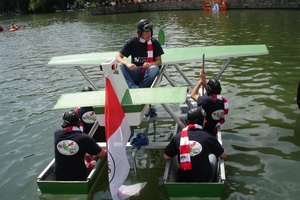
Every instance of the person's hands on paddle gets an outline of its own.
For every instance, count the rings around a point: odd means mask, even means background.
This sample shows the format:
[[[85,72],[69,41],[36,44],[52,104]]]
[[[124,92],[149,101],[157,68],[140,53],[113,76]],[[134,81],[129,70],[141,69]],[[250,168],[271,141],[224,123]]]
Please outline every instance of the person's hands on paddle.
[[[203,68],[200,72],[199,78],[200,77],[199,81],[200,81],[203,88],[205,88],[206,91],[207,89],[206,74],[206,72],[204,70]],[[204,94],[204,91],[203,92]]]
[[[201,79],[199,80],[206,81],[206,72],[202,69],[200,72],[199,78]]]
[[[201,69],[199,76],[199,80],[197,84],[195,86],[190,95],[191,98],[195,101],[197,101],[200,95],[199,94],[199,90],[201,86],[205,88],[206,89],[207,89],[206,76],[206,71],[205,73],[204,69]]]

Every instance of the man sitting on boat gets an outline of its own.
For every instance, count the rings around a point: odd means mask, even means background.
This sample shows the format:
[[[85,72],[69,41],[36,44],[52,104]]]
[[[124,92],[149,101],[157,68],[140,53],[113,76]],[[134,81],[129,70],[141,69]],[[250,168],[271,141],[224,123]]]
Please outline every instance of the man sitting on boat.
[[[197,107],[190,110],[187,115],[187,121],[188,125],[179,133],[173,136],[170,142],[166,147],[163,154],[164,159],[169,160],[173,157],[177,155],[180,166],[178,173],[178,180],[181,182],[212,182],[216,168],[217,157],[225,158],[227,157],[227,153],[216,138],[215,135],[202,129],[206,124],[206,114],[203,108]]]
[[[89,134],[96,120],[96,115],[94,111],[93,107],[89,106],[91,107],[79,107],[75,109],[75,112],[78,114],[80,122],[80,130],[85,133],[88,134]],[[104,126],[98,126],[98,127],[93,135],[94,140],[97,142],[104,142],[106,141],[105,130]],[[93,91],[92,87],[86,86],[82,88],[82,92],[86,92]]]
[[[93,155],[100,158],[106,156],[106,151],[101,148],[95,141],[93,138],[86,134],[82,133],[79,127],[79,117],[74,110],[70,110],[65,112],[63,116],[64,121],[61,129],[55,131],[54,136],[55,162],[55,169],[56,179],[59,181],[81,181],[85,178],[87,170],[84,160],[86,153]]]
[[[163,50],[158,40],[152,37],[153,33],[153,26],[147,19],[143,19],[139,21],[137,28],[137,36],[130,39],[126,42],[120,51],[116,56],[116,60],[117,60],[119,64],[119,68],[121,69],[129,88],[143,88],[151,86],[155,78],[158,74],[162,63],[161,55],[164,54]],[[128,63],[125,59],[124,61],[124,56],[127,57],[131,56],[131,63]]]
[[[210,79],[206,84],[206,74],[204,70],[201,70],[200,74],[200,78],[190,95],[191,98],[197,102],[198,106],[204,107],[203,108],[207,114],[207,122],[205,128],[203,129],[212,133],[217,134],[217,127],[225,123],[225,117],[228,113],[229,109],[227,100],[220,94],[222,89],[221,86],[220,82],[218,80]],[[201,86],[204,87],[207,93],[207,96],[200,96],[199,94],[199,90]]]

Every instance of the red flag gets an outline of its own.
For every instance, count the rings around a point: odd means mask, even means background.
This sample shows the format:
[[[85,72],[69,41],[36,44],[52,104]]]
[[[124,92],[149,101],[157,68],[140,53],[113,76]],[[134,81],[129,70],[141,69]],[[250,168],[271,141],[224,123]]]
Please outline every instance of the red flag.
[[[113,200],[123,199],[122,194],[119,190],[122,185],[128,176],[130,167],[128,161],[126,153],[126,144],[128,141],[131,134],[130,127],[120,103],[109,78],[110,77],[106,77],[105,117],[105,123],[107,144],[108,160],[108,172],[110,189]]]

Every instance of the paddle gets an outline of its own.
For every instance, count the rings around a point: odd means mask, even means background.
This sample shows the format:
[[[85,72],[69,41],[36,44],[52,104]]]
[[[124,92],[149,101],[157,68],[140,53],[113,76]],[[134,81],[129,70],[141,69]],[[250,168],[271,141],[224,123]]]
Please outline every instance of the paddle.
[[[297,101],[298,107],[300,110],[300,81],[299,81],[297,95]]]
[[[161,46],[165,46],[165,36],[164,32],[162,28],[160,28],[158,35],[158,40]]]

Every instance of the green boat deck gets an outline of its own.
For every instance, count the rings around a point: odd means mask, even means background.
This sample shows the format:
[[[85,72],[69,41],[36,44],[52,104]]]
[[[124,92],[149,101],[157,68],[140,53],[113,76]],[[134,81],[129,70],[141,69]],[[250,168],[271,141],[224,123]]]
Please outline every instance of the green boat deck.
[[[174,64],[195,62],[198,61],[202,61],[202,55],[205,54],[205,60],[226,59],[230,57],[237,58],[235,57],[250,56],[263,55],[268,54],[268,51],[266,45],[231,45],[227,46],[211,46],[201,47],[197,46],[193,47],[169,48],[164,48],[164,53],[162,56],[163,65]],[[99,53],[94,53],[78,54],[54,57],[49,61],[48,65],[63,66],[98,66],[106,60],[110,58],[115,58],[118,52],[103,52]],[[128,61],[131,58],[127,58]]]

